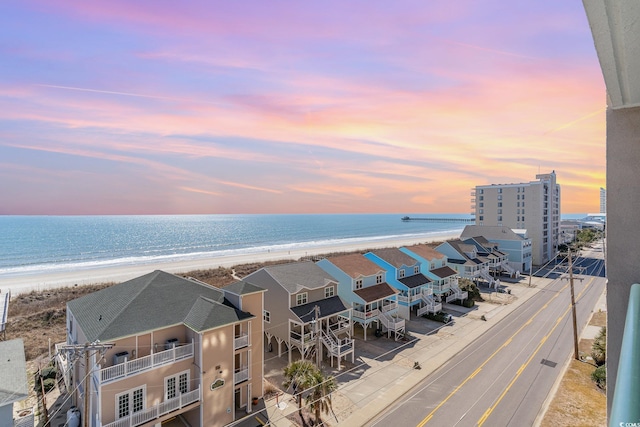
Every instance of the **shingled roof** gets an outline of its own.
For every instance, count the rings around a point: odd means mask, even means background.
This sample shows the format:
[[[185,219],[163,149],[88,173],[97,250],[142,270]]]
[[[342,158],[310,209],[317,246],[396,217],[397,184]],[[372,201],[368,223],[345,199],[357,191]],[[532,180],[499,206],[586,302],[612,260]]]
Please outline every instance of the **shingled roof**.
[[[384,270],[372,261],[360,254],[347,254],[349,255],[344,255],[327,258],[330,262],[352,278],[356,278],[362,276],[372,276]]]
[[[0,407],[22,400],[28,397],[29,390],[28,387],[24,347],[23,339],[14,339],[12,340],[0,342],[0,382]]]
[[[291,294],[297,293],[304,289],[317,289],[325,287],[330,282],[338,283],[336,279],[313,262],[309,261],[304,262],[288,263],[265,267],[262,270],[266,273]],[[262,276],[256,272],[246,277],[244,279],[250,282],[256,277]]]
[[[254,317],[252,314],[237,309],[225,299],[223,292],[211,286],[161,271],[156,271],[68,302],[68,308],[89,341],[102,340],[111,340],[173,325],[183,324],[194,330],[199,332]]]
[[[420,256],[426,260],[430,261],[436,259],[442,259],[446,256],[433,248],[427,245],[423,244],[417,244],[419,245],[414,245],[406,247],[405,248],[411,251]]]
[[[386,248],[382,249],[377,249],[370,252],[397,268],[404,266],[412,266],[417,264],[417,260],[408,255],[401,251],[397,248]]]

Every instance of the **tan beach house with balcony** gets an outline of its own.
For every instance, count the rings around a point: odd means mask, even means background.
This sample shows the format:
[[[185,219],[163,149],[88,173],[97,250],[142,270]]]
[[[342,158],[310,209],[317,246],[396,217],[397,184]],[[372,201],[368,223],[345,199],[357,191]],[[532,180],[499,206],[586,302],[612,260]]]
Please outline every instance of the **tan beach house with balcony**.
[[[268,351],[273,351],[274,339],[277,346],[278,357],[282,356],[283,343],[288,351],[289,364],[292,362],[292,351],[298,349],[302,359],[323,360],[325,350],[333,365],[335,359],[340,370],[342,360],[350,357],[354,363],[354,340],[352,336],[351,308],[338,295],[336,279],[310,260],[264,267],[247,276],[243,280],[266,290],[263,319]]]
[[[148,274],[71,301],[67,305],[67,342],[62,353],[69,367],[68,382],[73,393],[74,403],[92,427],[159,426],[171,419],[177,419],[178,425],[201,426],[224,426],[252,412],[252,397],[261,397],[263,393],[263,335],[261,318],[264,290],[240,281],[221,289],[194,280],[159,271]]]

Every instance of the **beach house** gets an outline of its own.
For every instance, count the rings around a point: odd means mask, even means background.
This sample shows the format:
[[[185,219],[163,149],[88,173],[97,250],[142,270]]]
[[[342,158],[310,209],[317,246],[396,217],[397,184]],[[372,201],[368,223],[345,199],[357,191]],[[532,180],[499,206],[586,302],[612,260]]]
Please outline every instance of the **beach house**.
[[[33,413],[29,413],[27,416],[14,419],[13,414],[13,409],[14,403],[27,399],[29,392],[27,377],[23,339],[15,339],[7,341],[0,341],[0,427],[32,427],[34,423]]]
[[[421,262],[396,248],[376,249],[363,255],[365,257],[384,269],[386,282],[398,290],[397,298],[398,302],[398,314],[406,320],[410,320],[411,311],[416,311],[416,315],[420,316],[426,313],[436,313],[442,310],[442,304],[434,299],[433,290],[429,285],[431,280],[421,272]]]
[[[386,270],[360,254],[348,254],[318,260],[317,265],[338,280],[338,295],[352,307],[352,320],[363,328],[364,339],[367,340],[367,330],[372,326],[376,326],[376,330],[386,330],[388,336],[393,335],[396,340],[402,337],[405,331],[405,320],[397,316],[398,307],[397,298],[398,290],[394,288],[385,282]]]
[[[505,272],[510,275],[515,275],[515,270],[508,265],[508,255],[500,251],[497,243],[490,242],[482,236],[476,236],[465,239],[460,239],[466,244],[470,244],[476,247],[478,256],[488,260],[489,267],[489,271],[494,277],[494,278]]]
[[[532,240],[526,237],[526,230],[517,233],[508,227],[504,226],[496,226],[466,225],[459,239],[465,240],[474,237],[481,236],[489,242],[496,243],[500,252],[507,254],[507,261],[501,265],[509,274],[514,274],[517,272],[530,272],[532,264]]]
[[[489,271],[490,261],[486,258],[479,255],[476,245],[463,242],[459,239],[455,239],[444,242],[435,248],[439,252],[443,253],[447,258],[447,265],[456,271],[460,277],[469,279],[475,281],[482,279],[486,281],[490,287],[496,283]]]
[[[465,300],[468,296],[468,292],[461,290],[458,286],[458,272],[447,265],[448,257],[429,246],[424,244],[418,244],[411,246],[398,248],[399,250],[413,258],[417,259],[420,263],[421,272],[430,279],[429,286],[431,288],[436,301],[444,301],[448,303],[457,300]]]
[[[69,385],[74,401],[90,427],[107,427],[164,425],[170,418],[191,426],[223,426],[243,417],[253,409],[252,398],[263,395],[263,335],[261,318],[264,290],[252,285],[240,282],[218,289],[193,279],[183,278],[160,270],[70,301],[67,305],[67,343],[58,349],[70,366]]]
[[[352,337],[351,308],[337,294],[338,283],[335,278],[311,261],[305,261],[264,267],[245,277],[243,281],[266,289],[263,317],[263,324],[268,351],[273,351],[274,339],[277,346],[278,357],[282,357],[283,343],[286,347],[290,364],[292,360],[292,350],[297,349],[302,359],[310,358],[316,361],[323,359],[325,349],[330,358],[332,367],[335,359],[340,370],[342,360],[350,356],[352,363],[354,359],[354,341]]]

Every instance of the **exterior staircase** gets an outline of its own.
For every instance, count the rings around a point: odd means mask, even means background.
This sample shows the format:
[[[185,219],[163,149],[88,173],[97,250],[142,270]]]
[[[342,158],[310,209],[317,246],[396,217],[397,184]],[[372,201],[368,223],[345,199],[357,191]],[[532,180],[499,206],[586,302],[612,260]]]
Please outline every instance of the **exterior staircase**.
[[[468,298],[468,292],[466,291],[462,291],[458,286],[457,281],[456,283],[452,283],[450,289],[453,293],[451,295],[447,296],[446,301],[448,303],[454,300],[464,300]]]
[[[396,341],[400,339],[404,335],[405,331],[405,320],[398,317],[393,316],[387,312],[381,312],[379,318],[382,324],[387,330],[388,337],[391,332],[394,332],[394,338]]]
[[[510,276],[514,276],[516,274],[516,270],[510,266],[507,262],[508,261],[502,261],[501,265],[500,263],[501,268],[507,272]]]
[[[321,333],[321,341],[324,346],[332,357],[336,357],[338,361],[338,369],[342,368],[341,367],[341,358],[351,353],[353,357],[354,347],[354,338],[345,338],[341,339],[333,334],[332,332],[327,333],[323,330]]]
[[[491,287],[494,285],[495,281],[495,279],[489,274],[488,270],[484,269],[482,270],[480,270],[480,277],[484,279],[484,280],[488,282],[489,287]]]
[[[442,310],[442,303],[436,302],[433,295],[425,293],[421,293],[421,299],[424,305],[418,309],[417,314],[419,317],[426,313],[432,313],[434,314]]]

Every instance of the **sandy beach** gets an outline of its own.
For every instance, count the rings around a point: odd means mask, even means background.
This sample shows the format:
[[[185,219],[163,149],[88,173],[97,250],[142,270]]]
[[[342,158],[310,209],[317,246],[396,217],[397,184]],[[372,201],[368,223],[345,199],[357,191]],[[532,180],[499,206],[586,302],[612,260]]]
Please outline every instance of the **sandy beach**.
[[[172,273],[184,273],[199,269],[208,269],[220,267],[231,267],[242,264],[287,259],[297,260],[301,257],[338,252],[346,252],[387,247],[398,247],[408,245],[453,239],[459,237],[459,233],[447,233],[432,234],[410,238],[368,241],[346,244],[341,244],[287,251],[271,251],[178,261],[149,263],[106,267],[49,273],[0,277],[0,289],[3,293],[10,289],[13,294],[25,293],[34,290],[44,290],[49,288],[110,282],[122,282],[145,274],[158,269]]]

